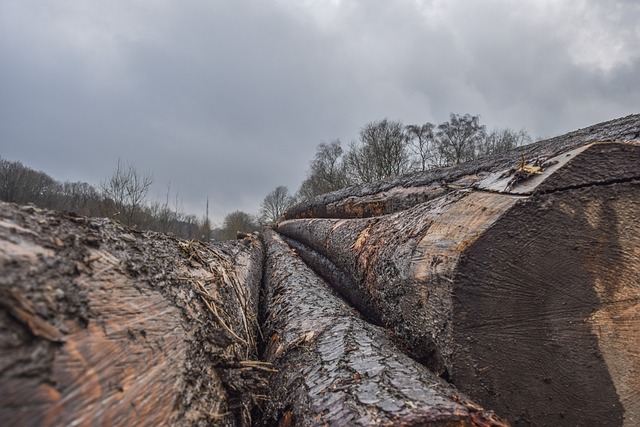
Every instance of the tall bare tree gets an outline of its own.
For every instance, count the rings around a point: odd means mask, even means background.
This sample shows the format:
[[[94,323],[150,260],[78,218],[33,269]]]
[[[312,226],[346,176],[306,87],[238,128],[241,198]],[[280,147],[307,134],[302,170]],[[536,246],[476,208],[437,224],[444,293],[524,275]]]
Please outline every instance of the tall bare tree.
[[[476,156],[477,146],[481,143],[485,136],[486,130],[485,126],[479,123],[480,116],[471,116],[470,114],[460,115],[451,113],[449,121],[442,123],[438,125],[436,135],[438,148],[443,156],[445,162],[449,165],[456,165],[466,161],[473,160]]]
[[[369,123],[360,130],[360,142],[351,144],[345,159],[350,176],[358,183],[370,183],[385,178],[403,174],[411,171],[411,161],[403,124],[398,121],[391,121],[385,119]]]
[[[417,158],[418,170],[425,171],[433,166],[442,166],[442,159],[441,152],[436,145],[434,129],[435,125],[428,122],[422,125],[410,125],[406,126],[406,136],[409,144],[409,148]]]
[[[267,195],[261,203],[260,214],[260,222],[265,225],[275,224],[288,207],[292,205],[295,199],[289,194],[289,189],[285,186],[279,186]]]
[[[482,157],[507,151],[517,147],[531,143],[533,138],[523,129],[518,131],[507,128],[502,129],[495,129],[487,134],[486,136],[479,146],[477,154],[478,157]]]
[[[110,177],[101,183],[100,187],[105,198],[109,199],[114,203],[115,209],[113,213],[127,225],[132,226],[135,222],[135,216],[140,210],[144,203],[149,188],[153,181],[151,173],[140,173],[133,164],[118,159],[116,168]]]
[[[343,188],[350,184],[345,163],[343,161],[343,151],[340,140],[336,139],[328,143],[324,142],[319,144],[314,158],[311,162],[307,178],[303,182],[298,192],[299,199],[306,199]]]

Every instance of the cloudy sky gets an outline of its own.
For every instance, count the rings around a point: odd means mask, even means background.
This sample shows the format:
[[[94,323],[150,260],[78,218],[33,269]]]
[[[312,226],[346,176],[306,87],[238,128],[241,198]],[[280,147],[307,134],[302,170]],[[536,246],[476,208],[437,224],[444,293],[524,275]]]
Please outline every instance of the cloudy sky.
[[[478,114],[487,127],[526,128],[535,138],[554,135],[627,114],[640,112],[640,2],[633,0],[241,0],[0,0],[0,156],[45,172],[59,180],[85,181],[97,185],[112,172],[119,158],[134,163],[139,170],[153,172],[154,186],[148,197],[163,199],[168,185],[178,192],[186,212],[203,216],[206,197],[210,197],[212,218],[219,224],[226,213],[239,209],[256,213],[263,196],[280,184],[297,191],[318,143],[338,138],[347,143],[356,138],[361,125],[386,117],[407,123],[443,122],[451,112]]]

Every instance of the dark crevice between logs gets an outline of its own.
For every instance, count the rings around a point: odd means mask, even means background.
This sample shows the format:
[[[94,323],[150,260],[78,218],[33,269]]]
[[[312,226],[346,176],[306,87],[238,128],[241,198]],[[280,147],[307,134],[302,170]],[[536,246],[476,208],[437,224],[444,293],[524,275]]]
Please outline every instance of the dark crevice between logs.
[[[372,304],[370,298],[363,294],[358,287],[355,286],[349,276],[325,256],[308,246],[281,233],[279,233],[282,238],[300,257],[312,270],[332,286],[333,289],[344,299],[346,303],[353,306],[361,315],[363,319],[375,325],[380,326],[383,324],[382,320]]]
[[[264,300],[265,308],[264,330],[266,346],[262,356],[278,370],[271,377],[268,401],[262,418],[255,421],[263,425],[304,426],[308,425],[457,426],[507,426],[492,412],[486,411],[423,366],[408,357],[390,341],[386,331],[363,320],[357,311],[338,296],[331,286],[303,262],[299,252],[291,249],[277,233],[267,229],[262,235],[266,251]]]
[[[265,302],[266,298],[265,291],[266,293],[266,268],[263,267],[260,285],[259,296],[259,303],[257,316],[258,320],[258,329],[257,352],[259,360],[264,360],[264,353],[267,339],[264,335],[263,326],[266,320],[267,315]],[[263,266],[266,266],[266,251],[263,251]]]
[[[353,285],[352,279],[338,267],[328,258],[312,248],[282,233],[277,233],[281,238],[302,260],[310,269],[329,284],[337,293],[345,303],[353,307],[361,315],[362,319],[376,326],[385,326],[379,312],[372,303],[370,297],[362,293],[359,287]],[[389,329],[388,334],[403,353],[439,376],[439,377],[450,383],[450,375],[447,369],[443,367],[442,356],[434,344],[427,347],[433,350],[420,352],[421,358],[409,351],[402,339],[396,339]]]
[[[267,257],[265,243],[260,233],[255,233],[256,238],[260,239],[262,247],[261,256],[261,268],[258,293],[257,317],[257,332],[256,347],[257,359],[262,362],[266,361],[265,353],[268,342],[268,338],[265,334],[264,327],[267,318],[266,299],[267,281],[266,270]],[[265,406],[269,397],[269,391],[267,387],[264,396],[256,400],[254,405],[251,409],[251,426],[261,426],[266,425],[261,421],[264,418]]]

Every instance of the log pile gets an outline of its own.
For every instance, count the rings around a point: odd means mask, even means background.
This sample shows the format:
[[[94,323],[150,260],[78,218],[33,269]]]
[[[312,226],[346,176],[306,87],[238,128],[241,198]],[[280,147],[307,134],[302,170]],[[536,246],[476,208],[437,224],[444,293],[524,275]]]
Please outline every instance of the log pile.
[[[640,424],[640,215],[640,114],[593,126],[491,158],[346,189],[312,199],[290,209],[273,230],[237,236],[239,240],[208,245],[127,229],[115,222],[0,203],[0,417],[6,425],[280,425],[423,425],[446,426],[572,425],[633,426]]]
[[[636,338],[640,332],[640,215],[640,116],[635,115],[526,147],[523,154],[518,152],[442,170],[407,176],[370,186],[357,187],[322,196],[293,208],[276,228],[316,272],[326,278],[367,319],[388,329],[399,348],[483,405],[517,424],[556,425],[636,425],[640,420],[640,350]]]
[[[273,376],[270,387],[272,399],[268,405],[263,421],[268,425],[308,425],[487,426],[502,426],[506,425],[491,413],[486,412],[433,373],[398,350],[387,337],[385,331],[361,319],[357,311],[350,307],[333,292],[330,286],[313,272],[282,239],[268,230],[263,236],[266,248],[265,275],[265,304],[266,316],[264,331],[266,340],[265,360],[272,363],[278,372]]]

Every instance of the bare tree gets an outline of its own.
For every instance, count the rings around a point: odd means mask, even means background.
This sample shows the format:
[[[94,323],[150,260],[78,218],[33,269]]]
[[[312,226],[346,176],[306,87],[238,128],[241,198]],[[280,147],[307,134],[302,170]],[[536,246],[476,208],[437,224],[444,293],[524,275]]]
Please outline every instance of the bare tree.
[[[517,147],[531,143],[533,138],[523,129],[518,131],[507,128],[502,129],[495,129],[487,134],[485,138],[480,145],[477,153],[477,157],[482,157],[507,151]]]
[[[5,201],[23,204],[30,203],[45,207],[52,207],[51,205],[59,195],[61,188],[60,184],[44,172],[34,170],[24,165],[20,162],[13,162],[0,158],[0,199]]]
[[[410,125],[406,126],[406,135],[410,150],[417,156],[419,166],[419,170],[424,171],[435,166],[441,166],[442,162],[442,157],[436,145],[434,129],[435,125],[428,122],[422,125]]]
[[[82,182],[70,182],[66,181],[61,186],[61,199],[56,209],[74,211],[79,214],[89,216],[94,215],[99,211],[100,196],[96,189],[88,183]]]
[[[277,222],[280,217],[284,214],[285,210],[292,205],[295,199],[289,194],[289,189],[285,186],[279,186],[267,195],[261,203],[260,214],[260,222],[265,225],[273,224]]]
[[[99,191],[88,183],[80,182],[58,182],[43,172],[33,170],[19,162],[12,162],[0,157],[0,200],[22,204],[33,203],[43,208],[71,211],[86,216],[95,216],[114,215],[129,226],[163,232],[171,232],[184,238],[199,238],[204,235],[207,241],[212,235],[212,227],[207,215],[201,226],[196,216],[184,214],[182,204],[178,191],[173,196],[170,183],[167,187],[166,200],[147,204],[145,198],[152,181],[150,174],[139,174],[135,167],[119,160],[114,174],[102,183]]]
[[[182,219],[177,223],[182,225],[177,231],[176,234],[184,237],[187,239],[193,239],[198,238],[199,226],[199,222],[195,214],[183,214]]]
[[[314,158],[311,162],[307,178],[303,182],[298,192],[299,199],[308,199],[315,196],[337,190],[350,185],[346,167],[342,159],[343,151],[340,140],[336,139],[328,143],[324,142],[319,144]]]
[[[384,118],[383,120],[367,124],[360,130],[360,143],[352,143],[345,159],[349,174],[357,183],[370,183],[385,178],[403,174],[411,171],[411,161],[403,124],[398,121],[390,121]]]
[[[135,216],[140,210],[143,205],[145,199],[149,188],[153,181],[152,177],[150,173],[140,173],[132,163],[125,163],[119,158],[115,170],[111,176],[101,183],[100,187],[104,197],[110,199],[114,204],[116,211],[112,213],[116,215],[126,224],[130,226],[134,225]]]
[[[479,116],[473,116],[466,114],[463,116],[451,113],[449,122],[440,123],[437,128],[436,136],[438,147],[447,165],[456,165],[466,161],[473,160],[476,156],[477,145],[481,143],[485,136],[485,126],[479,123]]]

